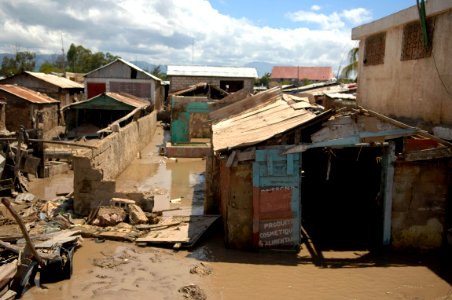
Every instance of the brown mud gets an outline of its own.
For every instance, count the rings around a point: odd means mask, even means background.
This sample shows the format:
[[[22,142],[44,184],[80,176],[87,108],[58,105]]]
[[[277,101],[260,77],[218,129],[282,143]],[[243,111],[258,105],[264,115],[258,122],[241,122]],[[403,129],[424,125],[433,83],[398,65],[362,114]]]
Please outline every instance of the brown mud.
[[[74,261],[74,273],[72,279],[40,287],[32,287],[22,299],[198,299],[398,299],[452,299],[451,277],[449,267],[440,256],[424,255],[372,254],[366,251],[323,252],[322,265],[315,265],[304,244],[300,253],[264,251],[258,253],[232,250],[224,247],[222,232],[218,223],[216,227],[209,230],[193,249],[175,252],[169,249],[150,247],[139,248],[133,244],[108,241],[99,244],[90,239],[85,239],[82,246],[76,251]],[[164,132],[159,126],[153,142],[141,152],[140,156],[118,177],[116,190],[153,192],[155,196],[155,210],[178,208],[182,210],[166,212],[168,214],[202,214],[205,164],[203,160],[169,159],[158,155],[159,149],[163,144]],[[71,187],[69,174],[65,177],[42,180],[32,190],[36,195],[52,199],[56,193]]]

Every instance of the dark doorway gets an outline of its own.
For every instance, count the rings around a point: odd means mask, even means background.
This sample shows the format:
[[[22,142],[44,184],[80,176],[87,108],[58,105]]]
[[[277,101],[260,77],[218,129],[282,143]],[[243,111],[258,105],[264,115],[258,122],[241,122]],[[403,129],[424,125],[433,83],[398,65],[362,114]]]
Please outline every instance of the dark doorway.
[[[347,250],[370,249],[382,244],[382,204],[380,193],[382,148],[358,147],[340,149],[311,149],[302,154],[302,169],[301,200],[302,222],[312,241],[321,250]]]
[[[237,81],[239,80],[221,80],[220,83],[220,88],[230,93],[233,92],[243,89],[244,85],[244,81],[243,80]]]

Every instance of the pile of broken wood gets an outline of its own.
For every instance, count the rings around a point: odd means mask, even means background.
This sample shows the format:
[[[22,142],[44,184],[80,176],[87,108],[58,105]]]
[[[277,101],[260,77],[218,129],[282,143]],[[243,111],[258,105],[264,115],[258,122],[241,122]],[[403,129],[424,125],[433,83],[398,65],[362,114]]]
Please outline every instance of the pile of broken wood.
[[[104,239],[128,241],[133,242],[137,238],[147,233],[151,227],[149,225],[158,223],[162,212],[156,212],[144,211],[134,200],[119,198],[112,198],[110,202],[106,205],[97,207],[96,209],[92,210],[86,220],[86,223],[80,226],[83,237],[92,237],[97,239],[97,241],[103,241]]]
[[[0,299],[10,299],[19,298],[29,285],[48,283],[70,278],[72,274],[73,256],[76,247],[80,246],[81,238],[79,230],[51,230],[54,232],[46,232],[47,227],[40,218],[44,217],[42,210],[45,210],[46,205],[42,205],[38,214],[38,201],[32,194],[16,197],[12,204],[9,198],[1,198],[2,207],[7,209],[1,211],[2,229],[5,234],[0,239]],[[40,233],[30,236],[29,232],[32,227],[39,228]],[[10,219],[14,219],[16,224],[11,224]],[[15,226],[19,229],[7,231]],[[38,281],[35,277],[39,273]],[[19,230],[22,235],[18,234]]]

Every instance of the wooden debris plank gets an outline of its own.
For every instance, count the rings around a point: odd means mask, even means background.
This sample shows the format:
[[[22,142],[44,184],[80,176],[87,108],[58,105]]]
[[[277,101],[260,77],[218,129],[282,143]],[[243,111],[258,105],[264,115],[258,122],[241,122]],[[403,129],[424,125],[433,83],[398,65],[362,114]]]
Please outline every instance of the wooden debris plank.
[[[5,264],[0,267],[0,288],[2,288],[13,278],[17,271],[17,259],[9,263]]]
[[[24,247],[19,246],[10,244],[10,243],[2,241],[0,241],[0,247],[2,247],[14,253],[19,254],[19,253],[24,251]],[[55,254],[46,253],[43,253],[39,251],[38,251],[40,256],[44,259],[48,260],[52,260],[59,256]]]
[[[228,158],[226,165],[227,168],[230,168],[233,164],[234,161],[236,157],[236,151],[233,151]]]
[[[132,243],[135,239],[130,236],[130,232],[109,231],[106,231],[95,235],[98,237],[104,238],[109,240],[124,241],[132,241]]]
[[[174,244],[181,243],[182,246],[189,247],[193,245],[202,235],[220,216],[216,215],[211,215],[207,216],[188,216],[181,218],[180,216],[168,217],[165,221],[168,223],[175,223],[178,221],[183,220],[179,225],[170,227],[156,231],[151,229],[151,231],[144,237],[139,238],[135,241],[141,244],[145,242],[148,243],[167,243]]]
[[[16,298],[16,292],[12,290],[8,290],[7,292],[0,297],[0,300],[12,300]]]
[[[56,232],[53,233],[40,235],[38,236],[32,237],[32,241],[36,243],[35,247],[42,248],[50,248],[57,244],[61,244],[75,240],[79,238],[79,234],[81,234],[81,230],[65,230]],[[26,243],[23,239],[22,239],[17,242],[18,245]]]

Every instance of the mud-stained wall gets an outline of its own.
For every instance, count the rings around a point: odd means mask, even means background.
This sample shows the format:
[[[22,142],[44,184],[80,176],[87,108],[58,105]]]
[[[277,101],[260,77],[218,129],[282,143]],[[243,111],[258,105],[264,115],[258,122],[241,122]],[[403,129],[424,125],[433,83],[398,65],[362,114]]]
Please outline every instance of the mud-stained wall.
[[[448,166],[449,160],[445,159],[411,162],[396,162],[395,167],[393,191],[392,226],[392,244],[395,249],[431,249],[438,248],[442,245],[445,229],[446,208],[449,190],[450,178],[447,177],[450,171]]]
[[[4,96],[7,100],[5,111],[5,121],[6,129],[10,131],[18,131],[21,125],[28,129],[35,128],[39,128],[46,132],[59,125],[59,103],[47,104],[36,104],[25,101],[15,96],[9,95],[5,95],[0,92],[0,96]]]
[[[376,65],[364,65],[365,40],[372,32],[365,32],[360,37],[358,73],[359,75],[359,87],[357,95],[357,104],[384,114],[413,119],[418,119],[435,124],[447,124],[452,125],[452,99],[449,94],[452,84],[452,60],[448,59],[452,56],[452,9],[437,16],[435,21],[432,45],[432,55],[424,58],[406,60],[402,60],[402,48],[404,36],[404,25],[396,26],[386,30],[386,36],[384,58],[384,63]],[[427,2],[427,12],[431,11],[429,6],[436,3]],[[417,12],[415,10],[412,15],[416,16],[418,22]],[[400,15],[400,19],[407,14]],[[376,20],[375,24],[381,24]],[[366,25],[360,27],[366,28]]]
[[[147,145],[151,140],[155,132],[156,126],[156,113],[155,111],[150,114],[121,128],[119,132],[113,133],[99,142],[98,149],[85,151],[84,153],[73,158],[74,180],[74,207],[76,212],[83,215],[88,214],[92,209],[116,196],[115,191],[115,178],[137,157],[137,153]]]
[[[222,214],[225,228],[225,237],[227,245],[232,248],[241,249],[252,249],[253,236],[252,234],[253,228],[253,198],[252,165],[251,161],[244,162],[240,163],[236,166],[226,167],[226,159],[220,161],[220,179],[221,201]]]

